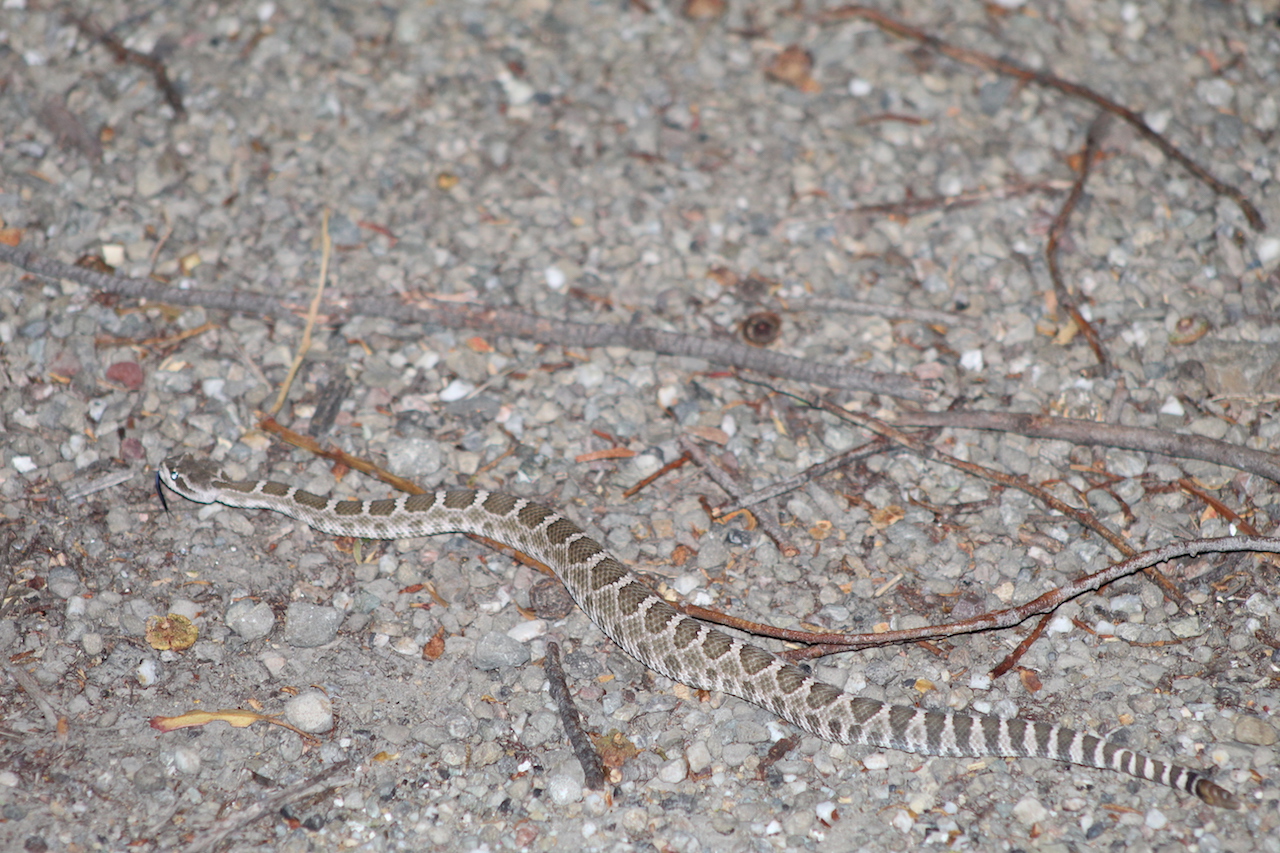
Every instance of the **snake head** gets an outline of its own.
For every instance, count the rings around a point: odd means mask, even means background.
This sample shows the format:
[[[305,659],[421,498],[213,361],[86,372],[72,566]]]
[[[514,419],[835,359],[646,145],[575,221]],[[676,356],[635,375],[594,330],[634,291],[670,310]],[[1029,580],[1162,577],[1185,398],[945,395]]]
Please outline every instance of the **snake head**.
[[[217,483],[225,482],[229,479],[216,467],[208,461],[185,453],[170,456],[162,462],[157,471],[157,491],[161,485],[190,500],[201,503],[216,503],[218,491]],[[161,493],[162,504],[165,499]]]

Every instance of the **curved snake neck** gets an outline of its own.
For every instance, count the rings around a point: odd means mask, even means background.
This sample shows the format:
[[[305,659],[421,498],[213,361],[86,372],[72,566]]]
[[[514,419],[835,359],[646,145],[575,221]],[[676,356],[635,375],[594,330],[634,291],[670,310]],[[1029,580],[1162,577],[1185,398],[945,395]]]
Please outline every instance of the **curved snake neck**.
[[[1118,771],[1193,794],[1213,806],[1237,809],[1240,801],[1199,772],[1138,753],[1089,734],[1046,723],[894,705],[848,693],[820,681],[784,659],[677,611],[574,523],[549,507],[502,492],[454,489],[384,500],[332,500],[273,481],[232,481],[209,462],[188,454],[170,457],[159,468],[156,482],[193,501],[277,511],[330,534],[376,539],[408,538],[445,533],[476,534],[519,550],[552,568],[582,610],[607,636],[649,668],[694,688],[723,691],[764,708],[825,740],[949,757],[1035,757]]]

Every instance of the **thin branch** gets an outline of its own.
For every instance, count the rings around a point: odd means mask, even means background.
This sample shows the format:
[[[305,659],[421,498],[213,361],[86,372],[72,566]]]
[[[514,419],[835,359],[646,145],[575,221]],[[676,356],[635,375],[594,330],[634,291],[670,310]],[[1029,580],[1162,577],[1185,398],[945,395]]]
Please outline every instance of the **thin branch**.
[[[788,310],[824,313],[838,312],[862,315],[877,316],[891,320],[911,320],[931,325],[960,326],[972,326],[977,325],[976,319],[953,313],[895,305],[885,305],[853,300],[834,298],[805,298],[780,300]]]
[[[171,81],[164,63],[156,57],[129,48],[116,36],[89,18],[68,13],[67,19],[74,24],[86,35],[103,43],[121,63],[138,65],[150,71],[157,86],[173,110],[177,118],[184,118],[186,113],[180,93]]]
[[[1150,452],[1172,457],[1202,460],[1246,471],[1280,483],[1280,455],[1260,451],[1205,437],[1184,435],[1147,428],[1122,426],[1051,416],[995,412],[958,410],[945,412],[908,412],[897,417],[894,422],[900,426],[952,427],[1010,432],[1030,437],[1062,440],[1081,445],[1101,445]]]
[[[0,667],[5,672],[25,691],[43,715],[50,731],[58,731],[61,715],[50,698],[40,687],[35,678],[25,671],[21,666],[3,663]]]
[[[1056,588],[1022,605],[991,612],[958,622],[873,634],[810,634],[796,641],[816,643],[813,647],[786,653],[787,657],[798,660],[815,658],[838,652],[947,637],[1013,627],[1032,617],[1052,612],[1068,601],[1125,577],[1175,559],[1210,553],[1254,552],[1280,554],[1280,538],[1268,537],[1237,536],[1209,539],[1184,540],[1137,554],[1130,558]]]
[[[1071,506],[1043,489],[1030,483],[1024,478],[1012,476],[947,454],[917,439],[874,417],[845,409],[824,401],[816,405],[837,416],[852,421],[909,449],[925,458],[942,463],[1004,486],[1025,492],[1051,508],[1069,517],[1083,526],[1094,531],[1108,542],[1121,554],[1127,557],[1133,556],[1135,551],[1125,540],[1090,513]],[[1147,573],[1162,589],[1169,598],[1185,606],[1186,596],[1158,570],[1153,569]]]
[[[1108,122],[1108,113],[1099,114],[1091,124],[1087,133],[1080,171],[1070,193],[1050,228],[1046,241],[1045,252],[1050,277],[1058,303],[1066,311],[1083,334],[1093,351],[1104,373],[1110,373],[1111,365],[1110,360],[1094,328],[1080,312],[1063,279],[1058,259],[1060,243],[1065,233],[1071,216],[1081,197]]]
[[[458,329],[469,329],[557,346],[617,346],[669,355],[701,358],[710,362],[810,384],[846,390],[865,391],[918,402],[930,402],[938,395],[909,377],[800,358],[727,340],[701,338],[631,324],[590,324],[556,320],[479,303],[462,303],[428,298],[415,305],[396,298],[365,297],[326,302],[327,320],[356,315],[383,317],[397,321]],[[0,260],[52,279],[69,279],[103,292],[179,306],[195,306],[295,320],[301,308],[273,297],[238,291],[217,291],[198,288],[175,288],[157,283],[108,274],[64,264],[31,252],[0,244]]]
[[[997,58],[989,54],[956,46],[866,6],[850,5],[819,14],[816,19],[821,23],[835,22],[851,18],[868,20],[890,34],[916,41],[957,61],[1013,77],[1023,82],[1050,88],[1069,96],[1087,101],[1127,122],[1165,154],[1218,194],[1231,198],[1239,207],[1254,231],[1265,230],[1265,224],[1258,210],[1239,189],[1219,180],[1148,125],[1138,113],[1082,85],[1058,77],[1050,73],[1034,71],[1010,61]]]
[[[899,201],[855,206],[840,211],[841,214],[865,214],[907,217],[935,210],[945,211],[974,206],[985,201],[1012,198],[1036,192],[1059,193],[1065,189],[1065,184],[1060,186],[1057,181],[1034,182],[985,189],[973,190],[949,196],[913,197]]]
[[[560,659],[560,651],[557,643],[548,641],[544,665],[544,670],[548,679],[550,694],[554,702],[574,753],[584,771],[584,785],[590,790],[604,790],[606,783],[602,761],[583,728],[580,712],[572,701]]]
[[[1052,620],[1052,613],[1047,613],[1042,615],[1031,632],[998,664],[992,668],[990,674],[993,679],[1001,677],[1014,668],[1018,662],[1042,635]]]
[[[312,335],[327,282],[332,245],[329,230],[330,211],[326,208],[322,215],[321,231],[322,245],[321,264],[316,283],[314,295],[309,307],[301,339],[285,380],[281,384],[275,402],[267,412],[267,416],[274,417],[283,407],[292,384],[311,345]]]
[[[849,464],[854,461],[887,452],[895,451],[886,438],[878,437],[876,439],[813,465],[801,472],[773,483],[766,487],[750,494],[741,496],[729,505],[715,508],[715,517],[724,517],[754,506],[762,502],[775,499]]]
[[[682,435],[679,439],[679,444],[683,452],[691,456],[713,482],[733,498],[740,499],[745,492],[732,477],[711,461],[703,449],[690,436]],[[799,554],[799,550],[786,538],[778,524],[774,514],[775,508],[770,506],[765,513],[754,514],[760,526],[773,541],[783,555],[789,557]]]
[[[218,848],[228,837],[267,815],[276,813],[284,806],[352,783],[355,779],[355,773],[342,773],[350,768],[350,761],[342,761],[327,768],[318,774],[250,804],[242,810],[220,821],[214,826],[198,835],[185,849],[185,853],[207,853]]]

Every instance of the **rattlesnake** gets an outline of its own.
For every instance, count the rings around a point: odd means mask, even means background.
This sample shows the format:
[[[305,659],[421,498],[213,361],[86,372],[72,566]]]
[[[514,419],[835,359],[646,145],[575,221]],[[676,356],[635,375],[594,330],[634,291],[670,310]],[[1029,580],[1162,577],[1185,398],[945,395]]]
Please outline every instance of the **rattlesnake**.
[[[376,539],[409,538],[450,532],[474,534],[519,550],[552,569],[584,612],[608,637],[652,670],[696,688],[721,691],[747,700],[826,740],[950,757],[1036,757],[1118,771],[1188,792],[1217,807],[1241,808],[1235,796],[1198,772],[1132,751],[1096,736],[1049,723],[898,706],[848,693],[820,681],[784,659],[677,611],[574,523],[550,507],[497,491],[453,489],[383,500],[333,500],[273,481],[233,481],[208,461],[186,454],[167,458],[157,471],[157,482],[195,502],[275,510],[329,534]]]

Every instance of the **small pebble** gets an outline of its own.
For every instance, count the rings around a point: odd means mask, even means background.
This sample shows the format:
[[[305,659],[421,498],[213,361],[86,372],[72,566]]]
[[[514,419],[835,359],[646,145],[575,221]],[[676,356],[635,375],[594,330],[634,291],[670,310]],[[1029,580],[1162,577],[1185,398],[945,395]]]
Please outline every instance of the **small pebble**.
[[[188,775],[193,775],[199,772],[201,765],[201,759],[199,753],[190,747],[182,746],[175,749],[173,753],[174,766],[178,771]]]
[[[558,805],[564,805],[582,800],[583,790],[581,783],[567,775],[558,774],[549,778],[547,785],[547,792],[551,800]]]
[[[712,759],[708,746],[704,740],[695,740],[688,748],[686,752],[686,758],[690,772],[697,774],[701,773],[710,766]]]
[[[152,658],[146,658],[140,662],[136,669],[136,675],[139,683],[142,687],[147,688],[153,686],[160,679],[160,667],[158,662]]]
[[[105,375],[108,380],[124,386],[127,390],[134,391],[142,387],[145,377],[143,370],[136,362],[127,361],[114,363],[108,368]]]
[[[660,781],[670,784],[674,784],[683,780],[687,774],[687,768],[683,758],[677,758],[663,763],[659,768],[657,776]]]
[[[1019,801],[1014,807],[1013,814],[1020,822],[1029,826],[1044,820],[1049,816],[1049,811],[1035,798],[1028,796]]]
[[[307,733],[322,733],[330,730],[334,723],[331,699],[324,693],[315,689],[305,691],[286,702],[284,711],[286,720],[292,725]]]
[[[305,602],[293,602],[287,608],[284,637],[286,644],[296,647],[305,648],[322,646],[334,640],[343,618],[343,614],[331,607],[315,605]]]
[[[520,666],[529,661],[531,657],[528,647],[504,633],[492,630],[477,642],[472,660],[479,669],[489,671],[505,667]]]
[[[95,657],[102,654],[104,650],[104,640],[102,635],[96,632],[86,632],[81,638],[80,642],[83,649],[88,656]]]
[[[263,602],[255,602],[249,599],[242,599],[232,603],[227,609],[224,618],[225,625],[248,643],[268,636],[275,625],[275,616],[270,606]]]
[[[1276,744],[1279,737],[1275,728],[1271,724],[1256,716],[1245,714],[1237,717],[1235,721],[1235,739],[1241,743],[1260,746],[1270,746]]]

